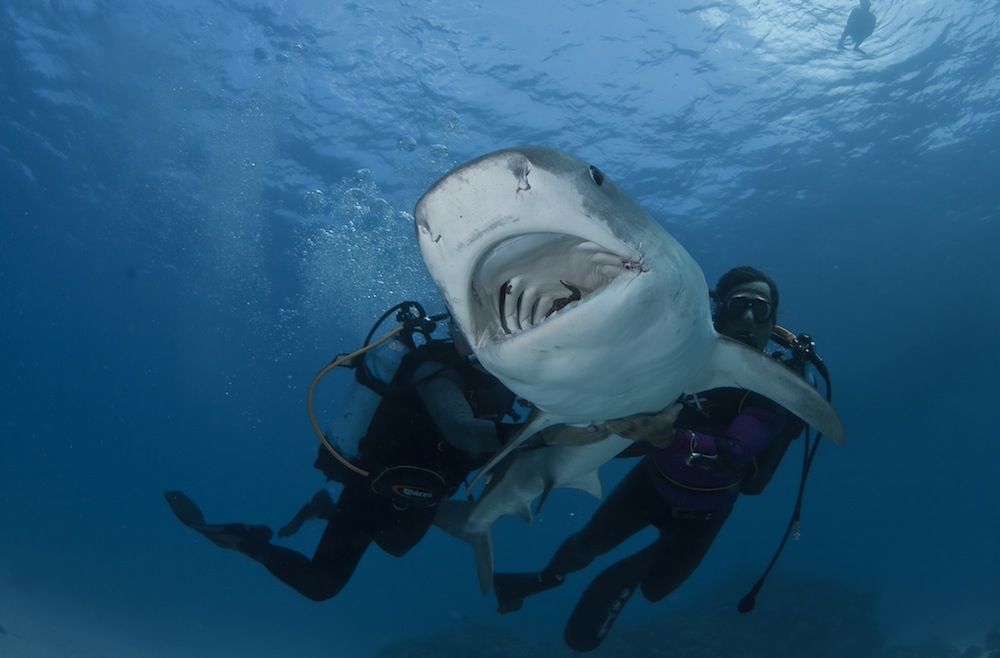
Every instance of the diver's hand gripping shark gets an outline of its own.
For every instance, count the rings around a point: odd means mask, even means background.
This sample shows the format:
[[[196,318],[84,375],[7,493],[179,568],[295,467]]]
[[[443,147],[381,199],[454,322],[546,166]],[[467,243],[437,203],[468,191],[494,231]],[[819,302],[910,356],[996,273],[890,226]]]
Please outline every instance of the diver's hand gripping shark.
[[[703,272],[686,250],[596,167],[560,151],[536,146],[498,151],[459,166],[435,183],[418,201],[414,216],[422,257],[454,320],[470,343],[482,366],[538,409],[522,431],[484,468],[486,472],[533,434],[555,424],[593,424],[630,415],[662,411],[683,395],[721,387],[747,388],[775,401],[839,444],[844,432],[835,411],[810,385],[776,361],[719,334],[713,329],[708,288]],[[588,445],[547,447],[514,453],[475,503],[443,500],[435,523],[474,546],[482,590],[488,592],[492,579],[491,523],[504,513],[530,518],[530,502],[556,487],[574,486],[601,496],[597,469],[631,442],[616,435]]]

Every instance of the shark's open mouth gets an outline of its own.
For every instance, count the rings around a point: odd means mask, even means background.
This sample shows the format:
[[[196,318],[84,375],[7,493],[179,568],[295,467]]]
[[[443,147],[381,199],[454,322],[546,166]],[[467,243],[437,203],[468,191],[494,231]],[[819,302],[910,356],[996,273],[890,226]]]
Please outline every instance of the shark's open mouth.
[[[483,256],[473,274],[472,286],[479,303],[473,321],[475,334],[494,338],[529,330],[551,317],[586,301],[622,274],[636,275],[647,270],[634,255],[623,255],[596,243],[567,234],[549,233],[533,233],[516,236],[500,242]]]

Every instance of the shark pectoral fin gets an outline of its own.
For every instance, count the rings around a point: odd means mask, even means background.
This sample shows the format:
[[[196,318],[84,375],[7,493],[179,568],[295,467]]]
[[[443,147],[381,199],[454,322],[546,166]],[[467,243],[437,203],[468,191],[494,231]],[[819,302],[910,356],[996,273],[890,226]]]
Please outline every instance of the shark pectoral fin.
[[[513,455],[504,461],[486,476],[487,483],[477,502],[481,504],[485,500],[493,500],[494,488],[502,485],[511,469],[518,469],[518,460],[523,456],[524,452]],[[532,523],[533,517],[529,501],[517,499],[511,502],[504,513],[516,516],[526,523]]]
[[[446,499],[439,502],[433,524],[447,533],[467,543],[472,547],[475,557],[479,584],[484,595],[488,594],[492,585],[493,571],[493,551],[491,533],[488,527],[483,531],[473,528],[469,523],[469,517],[475,507],[475,502]]]
[[[547,486],[539,498],[535,508],[535,514],[539,514],[542,508],[553,488],[573,488],[582,490],[592,495],[598,499],[602,499],[602,487],[597,470],[568,482],[561,483],[555,487],[551,486]]]
[[[602,499],[602,485],[599,476],[599,472],[595,470],[580,477],[574,480],[558,485],[563,488],[575,488],[586,492],[598,499]]]
[[[524,425],[508,442],[502,449],[498,452],[482,467],[477,475],[468,486],[468,490],[473,490],[478,482],[494,469],[499,462],[530,438],[540,431],[551,425],[556,424],[558,421],[552,417],[540,412],[535,412]]]
[[[550,484],[546,484],[541,494],[540,495],[536,504],[534,513],[539,515],[553,488]]]
[[[612,433],[608,437],[584,446],[548,446],[537,451],[537,453],[547,453],[554,456],[549,460],[571,471],[551,474],[535,508],[535,513],[538,514],[553,488],[574,488],[587,492],[599,500],[604,495],[599,475],[599,468],[633,441]]]
[[[533,520],[533,514],[530,505],[526,502],[524,506],[516,510],[513,514],[526,523],[530,524]]]
[[[835,411],[819,392],[791,370],[771,358],[736,341],[720,336],[705,369],[694,384],[690,393],[724,387],[746,388],[770,399],[794,414],[839,445],[843,444],[845,440],[843,427]]]
[[[433,522],[434,525],[456,538],[466,541],[469,534],[468,527],[469,517],[474,508],[475,502],[445,499],[439,502]]]
[[[477,573],[481,590],[484,595],[487,595],[491,590],[493,578],[493,550],[491,533],[489,529],[477,535],[472,543],[472,547],[475,554],[477,569]]]

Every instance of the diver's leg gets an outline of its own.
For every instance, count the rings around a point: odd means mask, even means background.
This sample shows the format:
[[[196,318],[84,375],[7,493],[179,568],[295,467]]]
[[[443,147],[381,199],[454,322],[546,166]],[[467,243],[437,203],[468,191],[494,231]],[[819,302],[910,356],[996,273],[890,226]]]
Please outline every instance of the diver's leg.
[[[350,579],[371,541],[371,537],[355,514],[338,506],[331,514],[319,544],[311,559],[294,550],[268,543],[251,545],[241,550],[248,556],[264,565],[273,575],[308,598],[317,601],[327,600],[337,595]]]
[[[564,638],[568,646],[575,651],[582,652],[593,650],[603,641],[626,604],[657,558],[657,546],[653,544],[635,554],[616,563],[597,576],[587,588],[572,613],[565,629]]]
[[[243,524],[207,524],[200,509],[189,497],[178,491],[165,492],[165,498],[181,522],[199,532],[221,547],[236,550],[261,563],[275,576],[307,597],[318,601],[330,598],[337,594],[350,578],[371,540],[365,524],[364,497],[346,490],[333,508],[326,507],[325,500],[320,500],[322,512],[330,520],[312,559],[293,550],[269,543],[273,532],[266,526],[254,526]]]
[[[293,550],[267,543],[252,546],[243,552],[263,565],[275,576],[308,598],[319,602],[336,596],[350,579],[372,539],[370,527],[374,494],[368,489],[367,484],[345,486],[336,503],[329,507],[321,496],[319,511],[327,521],[327,526],[311,559]]]
[[[712,513],[711,518],[670,518],[662,528],[660,536],[655,546],[658,555],[641,583],[642,594],[649,601],[660,601],[671,593],[685,581],[695,570],[705,556],[728,517],[729,509]]]
[[[389,554],[399,556],[408,551],[427,531],[433,518],[433,510],[395,510],[390,502],[368,490],[367,486],[347,486],[334,507],[329,507],[321,496],[318,502],[322,518],[328,518],[328,524],[312,559],[290,549],[266,543],[252,547],[244,552],[264,565],[272,574],[310,599],[320,601],[334,597],[349,581],[368,546],[374,541]]]
[[[419,542],[431,527],[436,509],[431,507],[425,508],[413,507],[405,509],[395,509],[390,500],[380,497],[368,517],[370,533],[376,543],[383,551],[395,557],[402,557]]]
[[[558,549],[548,565],[539,573],[497,573],[494,577],[494,585],[501,614],[520,609],[524,598],[559,586],[568,574],[585,568],[597,557],[611,550],[652,522],[655,512],[655,506],[663,504],[650,479],[647,460],[643,459],[633,468],[600,506],[582,530],[569,537]]]
[[[335,510],[336,506],[326,489],[321,489],[299,510],[290,522],[280,528],[276,534],[280,537],[288,537],[297,533],[305,522],[314,519],[330,519]]]
[[[659,601],[673,591],[692,574],[707,552],[728,516],[728,511],[714,512],[707,519],[694,512],[694,518],[657,518],[662,533],[656,542],[636,554],[618,562],[600,574],[587,588],[573,612],[565,630],[565,641],[570,648],[580,652],[593,650],[602,642],[632,595],[640,588],[649,601]]]
[[[633,535],[652,523],[657,505],[662,504],[650,478],[647,461],[643,459],[633,468],[599,507],[583,529],[568,538],[558,549],[543,573],[565,575],[585,568],[597,557],[613,549]]]

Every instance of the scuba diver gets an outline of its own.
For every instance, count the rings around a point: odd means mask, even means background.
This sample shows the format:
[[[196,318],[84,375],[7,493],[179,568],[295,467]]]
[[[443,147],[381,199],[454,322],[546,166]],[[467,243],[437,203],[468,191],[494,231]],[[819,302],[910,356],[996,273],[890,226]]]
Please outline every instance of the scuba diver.
[[[851,37],[853,44],[853,50],[860,52],[860,44],[873,33],[876,23],[876,18],[870,10],[870,0],[859,0],[859,5],[850,12],[847,22],[838,43],[838,49],[843,49],[846,38]]]
[[[694,572],[726,521],[739,494],[761,494],[793,440],[804,430],[802,421],[768,399],[742,388],[721,388],[690,395],[657,414],[639,415],[604,423],[605,430],[652,444],[643,459],[624,477],[583,528],[563,542],[547,566],[538,573],[495,573],[493,583],[501,614],[521,609],[524,598],[559,586],[569,574],[580,570],[649,525],[659,529],[658,538],[644,549],[615,563],[596,577],[577,603],[565,630],[566,645],[577,651],[591,651],[602,641],[632,594],[638,589],[653,603],[667,597]],[[763,352],[777,327],[778,289],[772,278],[752,267],[737,267],[722,275],[713,294],[715,328],[722,334]],[[802,335],[803,348],[781,361],[801,374],[812,349],[811,339]],[[741,612],[752,610],[754,597],[764,578],[740,605]],[[798,505],[793,520],[797,523]]]
[[[417,544],[431,526],[438,501],[455,493],[471,471],[480,467],[520,426],[501,422],[507,415],[514,417],[515,395],[468,357],[471,351],[456,327],[451,327],[451,339],[431,338],[435,325],[447,315],[428,318],[418,303],[405,302],[386,312],[373,328],[361,351],[335,360],[314,378],[309,395],[310,418],[322,444],[315,465],[327,478],[345,485],[336,502],[323,488],[278,533],[279,537],[291,536],[309,519],[326,520],[326,527],[312,557],[270,542],[274,533],[268,526],[237,523],[208,524],[198,506],[181,491],[165,491],[165,498],[180,521],[223,548],[235,550],[264,565],[274,576],[311,600],[322,601],[336,596],[349,580],[372,541],[389,555],[402,556]],[[356,460],[346,460],[321,432],[313,410],[313,393],[319,378],[343,362],[354,368],[357,381],[382,397],[359,444]],[[393,333],[408,348],[389,383],[378,379],[366,365],[364,351],[380,344],[368,345],[378,326],[395,310],[402,326]],[[419,346],[413,336],[423,337]]]

